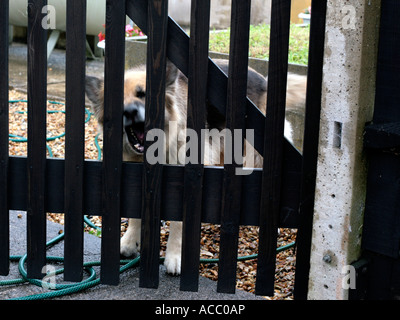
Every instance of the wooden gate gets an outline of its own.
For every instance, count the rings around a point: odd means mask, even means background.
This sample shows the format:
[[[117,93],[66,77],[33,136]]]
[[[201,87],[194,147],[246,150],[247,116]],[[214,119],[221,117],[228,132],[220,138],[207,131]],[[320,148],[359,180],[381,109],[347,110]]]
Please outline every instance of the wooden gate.
[[[28,278],[42,278],[42,268],[46,263],[46,212],[65,213],[65,280],[81,281],[83,272],[83,213],[102,215],[101,283],[116,285],[119,279],[120,217],[142,218],[142,237],[140,271],[140,287],[158,287],[160,219],[184,221],[181,290],[198,290],[200,222],[221,223],[221,237],[218,292],[235,292],[237,246],[239,225],[258,225],[260,229],[256,291],[257,295],[273,295],[278,227],[298,228],[295,298],[306,298],[317,156],[326,6],[327,0],[313,0],[312,9],[306,114],[303,154],[299,153],[283,136],[287,74],[291,0],[272,0],[272,10],[267,110],[266,118],[246,96],[250,9],[250,0],[233,0],[229,77],[222,73],[208,56],[210,0],[192,0],[190,37],[169,17],[167,0],[106,0],[106,29],[104,110],[104,158],[102,162],[84,160],[85,46],[86,0],[67,0],[66,105],[66,141],[65,160],[46,159],[46,31],[41,25],[46,0],[28,0],[28,154],[26,158],[8,157],[8,71],[8,1],[0,2],[0,178],[0,275],[7,275],[9,267],[9,210],[27,210],[28,257],[27,262]],[[228,129],[254,129],[254,148],[264,157],[264,167],[246,176],[235,175],[236,164],[219,167],[204,167],[200,164],[189,164],[184,167],[158,164],[122,162],[122,135],[125,23],[126,14],[148,35],[147,57],[146,132],[154,128],[164,128],[165,73],[167,57],[189,78],[188,127],[199,133],[205,125],[204,117],[206,100],[227,117]]]
[[[399,105],[400,93],[399,89],[400,79],[400,27],[396,19],[400,13],[400,4],[397,0],[382,1],[376,84],[376,94],[373,121],[366,126],[364,144],[369,160],[362,244],[362,255],[359,261],[353,264],[357,274],[355,288],[349,291],[349,298],[353,300],[364,299],[399,299],[400,295],[400,216],[399,207],[400,175],[399,149],[400,145],[400,110]]]

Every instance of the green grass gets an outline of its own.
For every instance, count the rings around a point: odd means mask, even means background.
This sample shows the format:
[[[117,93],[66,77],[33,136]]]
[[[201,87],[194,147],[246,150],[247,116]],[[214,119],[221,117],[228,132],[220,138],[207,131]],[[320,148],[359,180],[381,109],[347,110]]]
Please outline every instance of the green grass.
[[[302,27],[292,24],[290,28],[289,55],[289,63],[293,63],[307,65],[308,61],[309,31],[309,27]],[[251,57],[264,59],[268,59],[270,29],[270,25],[262,24],[264,25],[250,26],[250,32],[249,55]],[[223,31],[210,33],[210,51],[225,53],[229,53],[229,47],[230,29]]]

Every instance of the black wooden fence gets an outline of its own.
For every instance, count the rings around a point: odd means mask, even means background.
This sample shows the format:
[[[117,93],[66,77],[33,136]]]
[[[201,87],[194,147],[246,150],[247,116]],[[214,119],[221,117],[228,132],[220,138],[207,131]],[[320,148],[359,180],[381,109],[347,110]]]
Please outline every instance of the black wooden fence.
[[[67,0],[66,105],[66,160],[46,159],[46,30],[41,27],[46,0],[28,0],[28,158],[8,156],[8,1],[0,2],[0,275],[7,275],[9,268],[9,210],[27,210],[28,256],[27,260],[28,278],[42,278],[42,268],[46,263],[46,212],[65,213],[65,280],[81,281],[83,273],[83,214],[102,215],[101,283],[117,285],[119,280],[120,217],[142,218],[142,238],[139,286],[157,288],[159,276],[159,219],[184,221],[181,290],[198,290],[200,222],[221,223],[221,237],[218,292],[234,292],[235,286],[238,233],[239,225],[260,225],[259,252],[257,274],[256,295],[273,295],[278,227],[298,228],[295,298],[306,299],[309,263],[318,138],[326,7],[327,1],[315,0],[312,4],[312,16],[303,156],[283,136],[288,58],[288,49],[291,0],[272,0],[272,8],[267,118],[246,97],[246,88],[250,0],[233,0],[229,76],[225,76],[208,57],[208,44],[210,0],[192,0],[190,37],[169,17],[167,0],[107,0],[105,65],[104,158],[102,162],[84,160],[84,99],[86,0]],[[188,126],[198,132],[203,128],[206,100],[226,116],[228,129],[251,128],[255,133],[254,147],[264,156],[264,167],[247,176],[235,176],[235,164],[221,168],[190,164],[184,167],[158,164],[122,162],[121,142],[122,128],[124,57],[124,24],[126,14],[148,35],[146,114],[145,131],[164,127],[165,69],[167,57],[189,78]]]
[[[400,3],[395,0],[382,1],[379,43],[377,66],[376,89],[374,114],[372,123],[368,124],[365,130],[364,143],[369,162],[364,220],[361,258],[353,264],[357,272],[355,289],[349,291],[349,299],[357,300],[362,299],[398,300],[400,296],[400,213],[399,209],[400,175],[399,151],[400,147],[400,110],[399,106],[400,92],[400,28],[397,18],[400,13]]]

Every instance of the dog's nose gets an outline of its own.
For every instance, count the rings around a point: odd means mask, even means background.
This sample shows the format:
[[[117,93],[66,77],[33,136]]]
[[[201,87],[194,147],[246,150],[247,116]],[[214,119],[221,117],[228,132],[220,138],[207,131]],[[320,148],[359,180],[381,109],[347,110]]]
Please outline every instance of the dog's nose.
[[[124,106],[124,114],[123,112],[124,118],[124,126],[127,126],[131,125],[135,123],[141,123],[145,121],[145,108],[143,104],[134,102],[136,103],[131,103]]]

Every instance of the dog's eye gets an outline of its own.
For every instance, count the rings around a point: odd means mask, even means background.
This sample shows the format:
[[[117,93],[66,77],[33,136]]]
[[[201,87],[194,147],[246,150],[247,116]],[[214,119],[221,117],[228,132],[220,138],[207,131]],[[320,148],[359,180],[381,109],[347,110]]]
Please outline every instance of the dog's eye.
[[[145,98],[146,94],[144,90],[142,89],[137,89],[136,92],[136,97],[142,99],[140,98]]]

